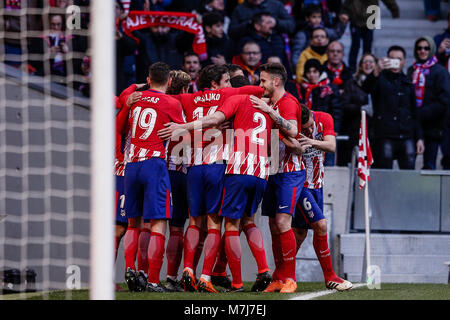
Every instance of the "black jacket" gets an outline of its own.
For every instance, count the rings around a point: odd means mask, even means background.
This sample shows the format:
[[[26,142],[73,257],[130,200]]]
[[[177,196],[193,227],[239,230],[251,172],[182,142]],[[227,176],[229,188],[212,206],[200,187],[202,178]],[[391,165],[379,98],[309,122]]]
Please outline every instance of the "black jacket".
[[[363,90],[371,94],[372,98],[374,115],[374,136],[375,140],[384,138],[397,139],[423,139],[423,133],[417,115],[416,99],[414,87],[412,83],[404,73],[396,74],[384,69],[377,78],[372,74],[367,77],[362,86]]]
[[[349,136],[351,142],[353,143],[359,140],[359,133],[361,117],[361,107],[368,104],[368,98],[369,94],[362,89],[358,82],[356,77],[353,77],[345,83],[343,89],[344,91],[342,95],[342,113],[341,130],[340,134]],[[371,127],[372,118],[367,115],[367,120],[369,135],[369,140],[372,140]]]
[[[422,106],[416,110],[422,126],[424,137],[437,140],[442,140],[446,124],[446,115],[449,111],[450,105],[450,83],[448,71],[441,64],[434,64],[429,70],[429,74],[425,76],[425,92]],[[408,76],[411,81],[414,70],[412,65],[408,70]]]
[[[265,0],[259,5],[251,5],[246,1],[236,7],[232,15],[228,32],[231,38],[237,40],[247,35],[252,31],[251,20],[255,14],[263,12],[270,12],[272,16],[276,19],[275,31],[280,34],[283,33],[292,34],[295,28],[295,21],[286,11],[282,2],[277,0]]]

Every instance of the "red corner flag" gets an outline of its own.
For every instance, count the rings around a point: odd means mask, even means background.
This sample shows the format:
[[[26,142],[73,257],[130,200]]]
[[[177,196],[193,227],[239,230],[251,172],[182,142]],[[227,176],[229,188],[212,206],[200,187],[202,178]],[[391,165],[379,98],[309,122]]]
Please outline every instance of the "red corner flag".
[[[362,113],[361,120],[359,140],[358,161],[358,168],[359,184],[359,188],[363,189],[366,183],[366,182],[370,181],[370,167],[373,163],[373,159],[371,150],[368,138],[367,129],[366,117],[366,113],[364,110]]]

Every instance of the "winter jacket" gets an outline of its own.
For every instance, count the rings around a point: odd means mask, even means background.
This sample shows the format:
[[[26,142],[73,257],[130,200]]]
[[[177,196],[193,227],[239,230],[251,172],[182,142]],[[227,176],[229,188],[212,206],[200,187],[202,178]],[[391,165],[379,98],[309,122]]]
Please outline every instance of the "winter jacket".
[[[307,60],[311,59],[315,59],[319,60],[322,64],[329,59],[326,53],[322,55],[321,55],[313,50],[312,49],[310,45],[308,48],[307,48],[301,53],[299,58],[296,64],[296,78],[299,83],[302,81],[304,70],[304,66]]]
[[[345,0],[341,8],[341,14],[347,14],[349,17],[351,22],[358,27],[363,28],[367,28],[367,22],[369,18],[374,13],[367,13],[367,8],[372,5],[375,5],[379,6],[379,0]],[[395,0],[382,0],[391,12],[393,17],[395,18],[399,17],[399,7]]]
[[[401,73],[395,74],[388,70],[383,70],[377,78],[373,74],[369,75],[362,85],[363,90],[371,94],[373,105],[374,135],[375,139],[381,139],[385,138],[392,139],[423,139],[423,134],[417,114],[416,98],[413,84],[405,74]]]
[[[252,29],[251,19],[255,14],[263,12],[269,12],[276,20],[276,26],[274,30],[279,34],[284,33],[290,34],[294,32],[295,26],[295,20],[287,12],[282,2],[277,0],[265,0],[259,5],[250,5],[247,1],[237,6],[233,12],[228,32],[231,38],[237,40],[251,33]]]
[[[341,98],[338,87],[335,85],[330,83],[329,86],[331,90],[330,94],[324,94],[325,90],[320,87],[313,89],[311,94],[312,96],[312,105],[311,110],[316,111],[320,111],[328,113],[332,115],[334,122],[335,131],[340,134],[341,127],[342,111],[342,103]],[[306,104],[306,90],[302,85],[300,89],[301,97],[300,102]],[[319,82],[327,78],[326,71],[320,77]],[[307,78],[303,78],[303,82],[307,82]]]
[[[423,131],[425,137],[437,140],[442,140],[446,124],[446,115],[449,111],[450,105],[450,77],[448,71],[440,64],[437,63],[430,68],[429,69],[429,74],[425,76],[425,91],[423,99],[423,103],[421,107],[417,109],[417,113],[420,120]],[[407,76],[411,82],[414,69],[412,65],[408,69]]]

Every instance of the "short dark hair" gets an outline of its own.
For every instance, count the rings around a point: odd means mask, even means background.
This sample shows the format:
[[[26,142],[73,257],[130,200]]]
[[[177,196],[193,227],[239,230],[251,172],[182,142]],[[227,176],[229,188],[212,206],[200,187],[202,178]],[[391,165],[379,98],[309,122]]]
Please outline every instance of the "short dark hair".
[[[242,67],[236,64],[226,64],[226,66],[228,69],[230,74],[235,72],[239,70],[243,71]]]
[[[302,116],[301,117],[301,125],[305,125],[309,120],[311,115],[311,110],[304,104],[300,103],[301,107]]]
[[[240,75],[238,76],[236,76],[230,79],[231,86],[234,88],[237,88],[249,85],[251,85],[251,84],[248,78],[244,76]]]
[[[184,53],[183,58],[183,66],[185,63],[186,58],[192,56],[196,56],[199,60],[200,61],[199,57],[196,53],[192,51],[187,51],[189,52]]]
[[[250,44],[252,44],[257,45],[260,49],[261,51],[261,48],[259,44],[254,40],[252,40],[250,39],[243,43],[240,49],[240,53],[242,53],[244,49],[244,47]]]
[[[282,64],[278,63],[267,63],[260,66],[260,72],[266,72],[274,76],[276,76],[280,78],[284,86],[285,83],[286,85],[287,79],[287,72],[285,68]]]
[[[251,19],[251,23],[254,24],[261,24],[263,16],[272,16],[270,12],[264,11],[265,12],[260,12],[253,15]]]
[[[319,26],[319,27],[314,28],[311,33],[311,38],[313,34],[313,33],[317,31],[317,30],[321,30],[325,32],[327,38],[329,38],[329,36],[327,30],[324,28]]]
[[[322,14],[322,8],[317,5],[308,5],[305,9],[305,17],[309,17],[314,14],[318,13]]]
[[[223,23],[224,23],[224,18],[222,14],[216,11],[211,11],[213,12],[208,12],[203,15],[202,19],[202,23],[204,28],[207,26],[210,27],[220,22]]]
[[[406,52],[404,48],[400,46],[396,45],[394,45],[390,47],[387,52],[387,54],[388,56],[391,51],[401,51],[403,54],[404,58],[406,58]]]
[[[224,65],[216,65],[212,64],[207,66],[200,71],[199,76],[197,81],[197,85],[199,90],[204,90],[205,88],[209,88],[212,86],[212,82],[214,81],[218,84],[219,84],[222,78],[223,74],[229,73],[228,72],[228,68]]]
[[[169,65],[163,62],[157,62],[153,64],[152,64],[149,69],[149,77],[151,81],[152,84],[160,85],[164,85],[168,83],[169,79],[170,67]]]

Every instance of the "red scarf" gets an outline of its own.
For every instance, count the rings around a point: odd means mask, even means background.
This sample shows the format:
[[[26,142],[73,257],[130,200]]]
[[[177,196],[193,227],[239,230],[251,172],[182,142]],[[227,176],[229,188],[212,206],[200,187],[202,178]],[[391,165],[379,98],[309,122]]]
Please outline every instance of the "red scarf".
[[[341,78],[341,74],[344,68],[344,64],[342,63],[340,68],[333,68],[328,62],[328,64],[327,66],[330,71],[334,73],[335,76],[332,82],[334,84],[338,86],[342,85],[343,81]]]
[[[423,100],[425,92],[425,88],[426,76],[430,73],[429,68],[430,68],[437,63],[437,59],[435,55],[433,57],[424,63],[414,63],[413,68],[414,68],[414,72],[412,76],[413,83],[415,87],[415,91],[416,97],[417,107],[421,107],[423,103]]]
[[[250,67],[245,64],[240,55],[235,55],[232,60],[232,64],[234,64],[238,65],[246,71],[247,71],[249,80],[252,83],[250,84],[255,84],[258,80],[257,76],[255,74],[261,64],[261,62],[260,62],[254,67]]]
[[[306,106],[310,109],[312,109],[313,105],[312,96],[312,91],[317,88],[319,87],[321,88],[321,92],[320,97],[322,98],[333,93],[332,89],[329,85],[330,82],[328,78],[325,79],[315,84],[313,84],[306,82],[302,82],[302,84],[301,84],[306,91],[305,96]]]
[[[167,26],[173,28],[182,30],[196,35],[193,44],[193,50],[199,57],[201,61],[206,60],[208,56],[207,57],[206,43],[203,28],[201,24],[197,22],[195,14],[180,12],[166,12],[144,11],[130,11],[123,27],[126,32],[129,32],[154,26]]]

